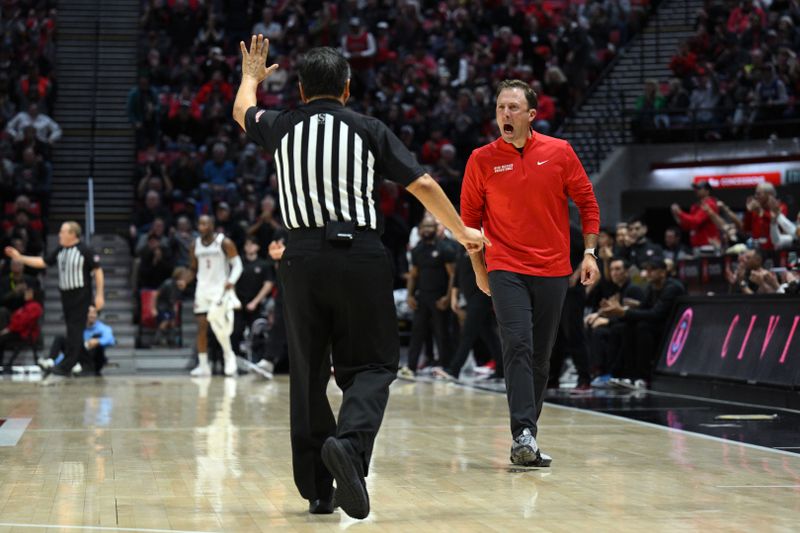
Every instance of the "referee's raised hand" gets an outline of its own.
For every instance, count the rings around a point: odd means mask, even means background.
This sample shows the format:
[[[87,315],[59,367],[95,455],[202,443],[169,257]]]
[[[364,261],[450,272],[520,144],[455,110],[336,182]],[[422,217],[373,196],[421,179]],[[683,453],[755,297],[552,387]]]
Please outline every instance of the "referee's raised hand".
[[[250,78],[260,83],[278,69],[278,65],[274,64],[266,68],[266,62],[269,50],[269,40],[265,38],[262,34],[252,36],[249,52],[244,41],[239,42],[242,54],[242,73],[243,79]]]

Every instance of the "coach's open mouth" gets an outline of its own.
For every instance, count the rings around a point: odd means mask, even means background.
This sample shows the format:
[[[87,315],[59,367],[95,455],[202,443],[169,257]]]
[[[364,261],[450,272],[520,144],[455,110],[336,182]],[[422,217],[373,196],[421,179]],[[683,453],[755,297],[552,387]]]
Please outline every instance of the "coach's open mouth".
[[[503,127],[503,133],[510,134],[514,133],[514,129],[513,125],[509,124],[505,124]]]

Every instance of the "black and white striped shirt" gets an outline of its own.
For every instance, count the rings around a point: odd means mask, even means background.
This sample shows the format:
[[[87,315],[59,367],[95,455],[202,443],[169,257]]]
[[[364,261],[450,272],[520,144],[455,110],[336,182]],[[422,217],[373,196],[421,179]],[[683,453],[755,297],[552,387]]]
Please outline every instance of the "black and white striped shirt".
[[[91,291],[91,274],[93,270],[99,267],[99,259],[84,243],[80,242],[74,246],[64,247],[60,246],[44,259],[47,265],[58,267],[58,283],[60,291],[68,291],[82,289]]]
[[[378,191],[381,179],[388,179],[405,186],[423,175],[424,171],[404,144],[379,120],[358,114],[346,108],[334,99],[319,99],[293,110],[278,112],[250,108],[246,114],[246,130],[249,137],[273,155],[276,167],[279,187],[279,203],[284,223],[288,229],[323,227],[330,220],[354,222],[356,226],[382,230],[382,220],[378,204]]]

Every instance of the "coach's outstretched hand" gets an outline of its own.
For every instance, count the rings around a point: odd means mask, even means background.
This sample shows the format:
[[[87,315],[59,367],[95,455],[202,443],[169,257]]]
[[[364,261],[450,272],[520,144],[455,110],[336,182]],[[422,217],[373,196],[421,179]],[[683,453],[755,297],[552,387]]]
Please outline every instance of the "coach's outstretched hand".
[[[18,259],[21,255],[21,253],[16,249],[10,246],[6,246],[4,250],[6,256],[7,256],[13,260],[14,260]]]
[[[244,41],[239,42],[242,53],[242,74],[243,78],[250,78],[260,83],[278,69],[278,65],[274,64],[269,67],[266,67],[269,49],[269,40],[260,34],[252,36],[249,52]]]

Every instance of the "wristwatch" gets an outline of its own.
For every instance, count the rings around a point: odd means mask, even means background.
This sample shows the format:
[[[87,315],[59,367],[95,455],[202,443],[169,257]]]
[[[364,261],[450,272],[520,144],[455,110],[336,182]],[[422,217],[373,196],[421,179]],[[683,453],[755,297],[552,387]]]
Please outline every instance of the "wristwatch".
[[[590,255],[596,259],[594,260],[599,260],[599,258],[596,252],[596,248],[586,248],[584,251],[584,255]]]

